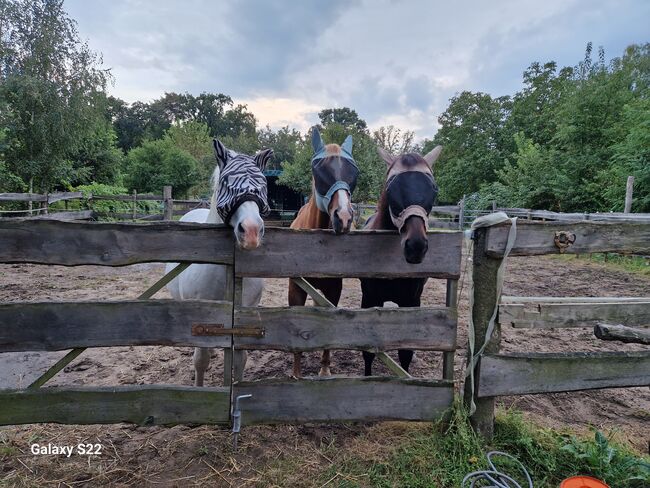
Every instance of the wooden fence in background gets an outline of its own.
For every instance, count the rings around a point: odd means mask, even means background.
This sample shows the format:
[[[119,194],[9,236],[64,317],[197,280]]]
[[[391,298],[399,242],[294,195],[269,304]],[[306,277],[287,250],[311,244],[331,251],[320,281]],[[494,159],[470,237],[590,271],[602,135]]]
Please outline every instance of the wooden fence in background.
[[[615,330],[623,327],[630,337],[648,337],[647,328],[629,329],[650,326],[650,298],[594,297],[561,298],[551,297],[497,297],[497,271],[502,262],[510,223],[489,228],[481,228],[474,231],[473,281],[475,293],[473,314],[477,348],[485,342],[488,323],[498,303],[498,313],[496,327],[475,370],[475,387],[473,392],[469,382],[464,385],[467,402],[473,394],[477,408],[472,420],[476,428],[488,436],[492,435],[495,399],[499,396],[585,390],[597,388],[650,386],[650,351],[607,352],[518,353],[500,354],[501,330],[506,327],[529,328],[595,327],[599,338],[598,327],[613,325]],[[650,255],[650,222],[539,222],[522,220],[517,223],[517,237],[509,256],[528,256],[560,253],[556,237],[564,235],[574,242],[561,251],[569,254],[611,252]],[[638,340],[625,340],[625,342],[642,342]]]

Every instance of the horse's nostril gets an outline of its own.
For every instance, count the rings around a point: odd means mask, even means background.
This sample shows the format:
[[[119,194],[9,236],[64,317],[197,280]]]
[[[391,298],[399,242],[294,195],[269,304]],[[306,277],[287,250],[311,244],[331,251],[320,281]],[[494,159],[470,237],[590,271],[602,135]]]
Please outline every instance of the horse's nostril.
[[[243,224],[240,222],[238,225],[238,229],[237,229],[239,233],[245,233],[245,230]]]

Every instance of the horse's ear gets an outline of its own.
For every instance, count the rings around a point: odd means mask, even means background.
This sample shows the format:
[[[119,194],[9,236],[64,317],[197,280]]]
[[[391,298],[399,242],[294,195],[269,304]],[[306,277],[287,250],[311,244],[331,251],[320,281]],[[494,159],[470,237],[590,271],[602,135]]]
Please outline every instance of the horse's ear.
[[[325,145],[318,129],[315,125],[312,129],[312,147],[315,154],[319,153],[324,147]]]
[[[225,166],[229,157],[227,148],[217,139],[213,139],[213,143],[215,154],[218,164],[221,169]]]
[[[350,155],[352,155],[352,152],[353,140],[351,135],[348,135],[341,146],[342,150],[346,152]]]
[[[254,156],[254,160],[257,166],[263,171],[270,160],[273,156],[273,149],[269,148],[263,150],[259,152]]]
[[[377,149],[378,153],[383,160],[385,161],[388,166],[391,166],[394,162],[395,158],[387,151],[383,148],[382,147],[378,147]]]
[[[438,158],[443,148],[441,145],[439,145],[435,147],[435,148],[425,155],[423,157],[425,160],[429,165],[429,166],[433,168],[434,164]]]

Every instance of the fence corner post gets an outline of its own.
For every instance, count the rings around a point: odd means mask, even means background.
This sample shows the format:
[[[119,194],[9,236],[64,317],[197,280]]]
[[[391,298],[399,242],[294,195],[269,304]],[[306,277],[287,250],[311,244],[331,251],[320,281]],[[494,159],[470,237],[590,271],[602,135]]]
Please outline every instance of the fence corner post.
[[[497,291],[498,270],[502,259],[489,257],[486,253],[488,228],[479,228],[474,230],[474,245],[472,277],[474,300],[473,307],[471,311],[475,329],[475,350],[479,349],[485,342],[488,325],[498,300]],[[495,397],[487,397],[479,398],[477,393],[480,380],[480,360],[474,370],[474,387],[473,391],[469,380],[465,380],[464,393],[465,405],[469,405],[473,396],[476,406],[476,410],[470,420],[475,430],[489,440],[492,438],[494,431]],[[497,318],[493,334],[484,352],[489,353],[499,352],[501,333]],[[471,359],[468,353],[468,364]]]
[[[163,220],[173,220],[173,207],[172,190],[172,186],[163,186],[163,203],[164,207],[163,216]]]

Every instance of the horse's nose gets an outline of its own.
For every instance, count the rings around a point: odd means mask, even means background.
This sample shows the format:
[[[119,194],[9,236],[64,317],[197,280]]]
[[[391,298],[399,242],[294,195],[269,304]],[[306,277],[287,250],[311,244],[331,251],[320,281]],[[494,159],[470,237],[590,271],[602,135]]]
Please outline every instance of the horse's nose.
[[[334,215],[334,229],[337,234],[347,233],[350,230],[353,218],[352,210],[344,208],[335,210]]]
[[[406,239],[404,246],[404,255],[407,262],[411,264],[418,264],[422,262],[428,250],[428,239],[422,239],[414,238],[412,239]]]
[[[253,219],[245,219],[238,224],[238,240],[242,249],[254,249],[260,246],[264,230],[263,222],[260,220],[259,222]]]

